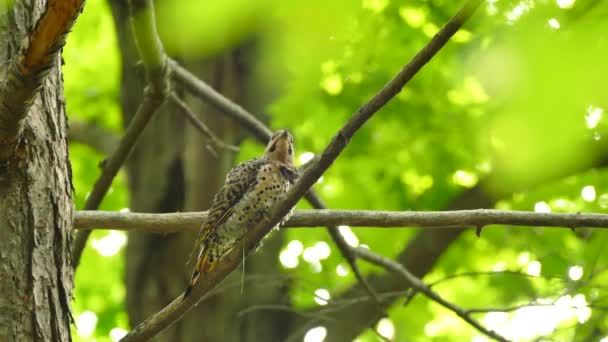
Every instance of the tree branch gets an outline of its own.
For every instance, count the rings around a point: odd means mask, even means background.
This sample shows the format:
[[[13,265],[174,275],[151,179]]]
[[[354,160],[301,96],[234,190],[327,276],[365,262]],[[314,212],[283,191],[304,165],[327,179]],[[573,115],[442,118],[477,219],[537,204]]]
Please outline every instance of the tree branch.
[[[498,341],[507,342],[508,340],[499,334],[484,327],[474,319],[470,317],[470,313],[444,299],[432,290],[422,281],[407,270],[407,269],[397,262],[370,252],[366,249],[358,248],[355,251],[359,257],[388,270],[400,274],[408,282],[410,286],[430,299],[451,311],[461,318],[480,332],[489,337]]]
[[[301,175],[286,196],[285,200],[279,203],[272,211],[268,218],[264,219],[249,232],[242,243],[243,248],[236,248],[229,252],[213,270],[202,277],[187,298],[179,297],[162,310],[142,323],[125,336],[121,341],[142,341],[147,340],[175,322],[204,296],[235,269],[241,263],[244,251],[248,253],[255,249],[261,239],[279,222],[330,166],[343,150],[357,130],[402,89],[406,84],[447,42],[473,13],[477,7],[481,4],[482,0],[468,0],[462,8],[439,32],[394,78],[367,103],[358,110],[336,135],[318,158]]]
[[[608,311],[608,305],[594,305],[596,304],[580,305],[581,306],[576,305],[566,306],[553,303],[541,303],[533,301],[528,303],[517,305],[505,307],[474,308],[465,310],[464,311],[467,315],[471,314],[475,314],[497,312],[511,312],[530,307],[554,307],[562,309],[567,308],[573,309],[588,308],[603,311]]]
[[[217,156],[216,149],[225,149],[234,152],[238,152],[239,148],[235,146],[227,144],[222,141],[206,126],[190,108],[187,104],[174,93],[169,96],[171,101],[177,108],[195,127],[206,139],[208,143],[207,147],[213,155]]]
[[[317,227],[347,225],[353,227],[379,227],[384,228],[421,227],[457,230],[466,227],[484,227],[490,225],[498,225],[565,228],[569,229],[581,227],[590,228],[608,228],[608,214],[582,213],[542,213],[522,211],[509,211],[486,209],[447,211],[436,212],[345,210],[314,209],[316,210],[297,210],[283,227]],[[140,231],[150,233],[164,233],[197,232],[200,228],[200,224],[206,220],[207,212],[194,212],[159,214],[122,212],[88,211],[76,211],[75,218],[75,228],[83,230],[100,229],[110,229]]]
[[[118,144],[120,138],[112,132],[96,125],[92,123],[76,120],[70,120],[68,134],[70,142],[77,142],[88,146],[103,154],[110,154]]]
[[[249,130],[260,143],[266,144],[272,135],[272,131],[252,114],[221,94],[174,61],[170,62],[175,71],[174,76],[177,82],[181,83],[186,89],[217,108]],[[356,277],[373,298],[377,298],[372,288],[362,275],[356,263],[356,259],[349,246],[336,226],[328,226],[327,229],[331,237],[353,271]],[[317,209],[326,209],[325,205],[313,189],[310,189],[306,196],[306,198],[313,207]]]
[[[15,55],[1,73],[0,77],[3,81],[0,87],[0,163],[4,163],[12,156],[19,139],[26,116],[49,70],[53,67],[59,52],[65,43],[66,36],[84,7],[84,0],[50,0],[47,4],[47,8],[45,12],[37,22],[30,36],[23,40],[24,44],[30,44],[22,47],[22,51]]]
[[[167,60],[157,33],[154,17],[154,10],[150,0],[132,0],[130,4],[132,23],[135,40],[145,69],[148,85],[145,89],[142,103],[128,126],[124,135],[112,155],[102,162],[102,172],[95,184],[85,204],[85,210],[94,210],[98,208],[106,194],[116,175],[130,154],[141,133],[153,115],[164,101],[169,92],[169,82],[170,78]],[[74,267],[78,266],[82,252],[90,235],[90,231],[80,231],[76,237],[72,254]]]
[[[223,113],[232,118],[250,131],[255,136],[257,140],[265,144],[272,137],[272,131],[252,114],[237,104],[227,98],[174,61],[171,59],[170,64],[173,70],[173,78],[186,89],[223,112]]]

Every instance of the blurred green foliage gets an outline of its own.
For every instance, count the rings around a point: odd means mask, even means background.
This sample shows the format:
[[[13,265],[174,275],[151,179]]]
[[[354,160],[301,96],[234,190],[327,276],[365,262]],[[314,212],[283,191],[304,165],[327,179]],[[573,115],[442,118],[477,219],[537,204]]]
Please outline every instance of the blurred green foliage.
[[[497,208],[563,212],[606,212],[608,205],[608,183],[604,169],[576,173],[566,178],[559,176],[588,168],[608,156],[605,143],[608,126],[603,117],[608,106],[606,94],[608,39],[607,3],[600,1],[486,1],[477,14],[409,85],[361,130],[316,187],[330,207],[394,210],[439,210],[464,190],[482,184],[500,200]],[[254,38],[257,46],[256,73],[271,87],[282,90],[269,109],[272,127],[289,127],[294,132],[301,161],[322,150],[339,127],[413,56],[457,9],[460,2],[388,0],[297,1],[293,2],[232,0],[220,2],[180,1],[157,1],[160,34],[170,54],[193,58],[216,54]],[[439,264],[424,280],[432,282],[457,273],[513,270],[543,277],[530,277],[506,273],[462,276],[440,282],[435,287],[443,296],[467,308],[515,306],[537,298],[585,301],[597,305],[607,305],[600,283],[608,281],[606,253],[602,253],[608,237],[603,231],[500,227],[487,227],[479,238],[469,231],[443,255]],[[64,50],[67,108],[70,119],[87,120],[118,132],[121,118],[119,111],[119,55],[110,10],[103,0],[89,0]],[[97,316],[97,325],[88,337],[75,335],[77,341],[111,341],[110,336],[128,328],[124,308],[123,261],[121,252],[105,257],[102,245],[125,243],[117,233],[96,232],[82,259],[76,278],[74,310],[77,321],[88,310]],[[296,277],[291,293],[294,308],[317,307],[314,292],[325,288],[332,297],[353,284],[355,279],[333,245],[325,254],[325,230],[288,230],[284,252],[286,273]],[[475,316],[489,326],[503,327],[515,339],[532,340],[542,333],[559,341],[582,340],[597,330],[607,335],[608,323],[602,310],[593,310],[590,317],[567,314],[554,320],[545,307],[503,314],[480,314]],[[418,295],[408,306],[396,305],[388,312],[396,341],[485,341],[474,330],[442,308]],[[97,164],[103,157],[87,147],[72,142],[71,151],[77,207],[81,208],[98,172]],[[396,256],[416,230],[353,229],[359,242],[384,255]],[[101,208],[116,211],[129,206],[124,176],[119,175]],[[246,139],[239,161],[261,153],[262,147]],[[379,340],[369,328],[359,339],[366,342]],[[361,263],[364,272],[379,272],[377,268]],[[388,331],[386,320],[380,330]]]

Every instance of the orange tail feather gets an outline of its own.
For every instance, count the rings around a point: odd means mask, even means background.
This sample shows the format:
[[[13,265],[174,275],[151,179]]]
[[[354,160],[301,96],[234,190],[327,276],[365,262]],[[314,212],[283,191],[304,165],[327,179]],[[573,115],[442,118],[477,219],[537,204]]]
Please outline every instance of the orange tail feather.
[[[196,264],[190,281],[186,289],[184,294],[184,298],[188,296],[191,292],[193,288],[196,284],[201,274],[205,274],[212,270],[215,265],[215,262],[211,262],[208,257],[207,252],[206,254],[204,250],[199,257]]]

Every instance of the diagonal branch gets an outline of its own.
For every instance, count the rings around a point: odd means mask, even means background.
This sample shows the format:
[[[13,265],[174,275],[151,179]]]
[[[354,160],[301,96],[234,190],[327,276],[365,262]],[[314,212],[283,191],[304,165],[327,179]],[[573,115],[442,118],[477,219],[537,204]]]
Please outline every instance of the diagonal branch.
[[[347,225],[353,227],[375,227],[388,229],[406,227],[423,227],[436,229],[459,230],[466,227],[484,227],[490,225],[502,225],[532,227],[547,227],[571,229],[580,227],[591,228],[603,228],[608,229],[608,214],[582,213],[542,213],[522,211],[513,211],[486,209],[446,211],[434,212],[350,210],[342,210],[316,209],[314,210],[296,210],[290,219],[285,223],[284,227],[315,227]],[[168,213],[162,214],[103,211],[85,211],[76,211],[75,218],[75,228],[83,230],[98,229],[109,229],[128,230],[163,234],[185,232],[197,232],[200,228],[200,222],[204,222],[207,216],[207,212]]]
[[[19,139],[25,119],[48,72],[57,62],[57,57],[64,44],[69,31],[82,11],[84,4],[84,0],[50,0],[44,13],[37,22],[30,36],[23,40],[27,46],[22,47],[23,51],[14,56],[0,75],[2,82],[0,86],[0,163],[4,163],[12,156]]]
[[[487,336],[498,341],[507,342],[508,340],[499,334],[484,327],[470,316],[470,312],[465,310],[446,300],[433,291],[423,282],[411,273],[403,266],[397,262],[370,252],[366,249],[358,248],[355,251],[357,255],[371,263],[375,264],[388,270],[400,274],[407,281],[412,288],[444,307],[453,312],[469,324],[482,333]]]
[[[169,72],[167,59],[157,33],[154,18],[154,10],[150,0],[131,0],[130,5],[133,29],[135,38],[146,73],[148,84],[144,91],[143,101],[128,126],[124,135],[112,155],[102,162],[102,171],[85,203],[85,210],[94,210],[98,208],[112,183],[114,178],[130,154],[141,133],[153,115],[162,104],[169,92]],[[76,237],[72,253],[73,267],[77,266],[91,231],[80,231]]]
[[[459,11],[419,53],[381,90],[367,103],[359,109],[336,135],[322,153],[301,175],[286,196],[285,200],[277,205],[272,211],[268,218],[264,219],[251,230],[243,240],[243,249],[237,248],[233,250],[224,257],[223,261],[204,277],[186,298],[179,297],[162,310],[142,323],[125,336],[121,341],[142,341],[147,340],[175,322],[229,274],[241,263],[244,251],[248,253],[255,249],[259,242],[297,203],[328,168],[344,149],[357,130],[402,89],[405,85],[447,42],[473,13],[477,7],[481,4],[482,0],[469,0]]]
[[[174,71],[174,78],[184,86],[187,90],[221,110],[228,116],[239,122],[243,126],[250,130],[260,143],[266,144],[271,137],[272,131],[252,114],[230,100],[182,67],[174,61],[170,61]],[[350,250],[352,247],[348,245],[339,230],[337,226],[328,226],[327,229],[332,239],[352,269],[356,277],[361,283],[369,294],[377,301],[377,297],[372,289],[363,276],[356,263],[356,259]],[[325,205],[313,189],[310,189],[306,196],[306,198],[313,207],[317,209],[326,209]],[[302,168],[309,166],[305,165]]]
[[[171,101],[177,108],[195,127],[207,140],[207,147],[213,155],[217,156],[216,149],[225,149],[234,152],[238,152],[239,148],[235,146],[227,144],[220,139],[212,132],[210,128],[205,125],[190,108],[187,104],[174,93],[172,93],[169,98]]]
[[[171,59],[170,64],[173,70],[173,76],[175,80],[186,89],[220,110],[225,114],[232,118],[250,131],[256,138],[256,139],[264,144],[271,139],[272,131],[252,114],[237,104],[227,98],[174,61]]]

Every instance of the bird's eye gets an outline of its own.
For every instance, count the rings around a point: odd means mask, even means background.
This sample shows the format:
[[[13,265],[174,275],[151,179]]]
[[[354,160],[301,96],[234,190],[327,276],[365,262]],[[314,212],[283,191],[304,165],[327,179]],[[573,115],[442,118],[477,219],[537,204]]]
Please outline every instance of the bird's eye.
[[[292,155],[293,154],[293,150],[291,146],[290,146],[288,150],[289,155]]]
[[[276,142],[274,143],[273,144],[269,150],[270,153],[274,152],[276,148],[276,144],[277,146]]]

